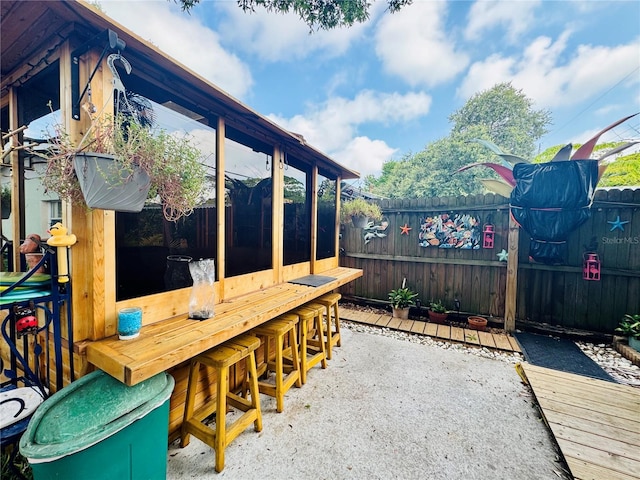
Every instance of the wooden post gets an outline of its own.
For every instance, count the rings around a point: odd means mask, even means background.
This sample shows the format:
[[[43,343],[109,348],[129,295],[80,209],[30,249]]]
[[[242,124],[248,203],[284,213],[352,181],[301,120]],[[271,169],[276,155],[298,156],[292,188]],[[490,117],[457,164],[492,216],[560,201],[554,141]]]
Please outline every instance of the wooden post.
[[[23,190],[25,170],[23,165],[19,160],[19,153],[16,149],[10,153],[9,157],[13,174],[10,182],[11,196],[11,231],[13,242],[13,248],[12,250],[14,271],[21,271],[21,258],[19,250],[20,240],[26,236],[24,212],[24,194]],[[16,88],[10,87],[9,92],[9,130],[13,131],[19,128],[18,121],[18,104]],[[19,136],[17,135],[11,139],[14,145],[18,145]]]
[[[506,332],[511,333],[515,331],[515,321],[517,293],[518,252],[519,242],[519,227],[511,215],[509,215],[508,255],[507,264],[506,293],[505,291],[505,323],[504,327]]]
[[[311,182],[311,189],[312,193],[311,204],[311,256],[310,269],[311,273],[318,273],[317,247],[318,235],[317,229],[318,227],[318,195],[319,181],[318,179],[319,173],[317,165],[314,165],[312,169]]]
[[[216,205],[217,225],[216,229],[217,241],[216,264],[218,283],[217,299],[216,302],[224,300],[225,284],[225,272],[226,268],[225,257],[225,247],[227,240],[226,235],[227,229],[226,220],[225,189],[225,176],[220,173],[225,171],[225,147],[226,125],[223,117],[218,117],[216,129],[216,145],[215,149],[216,161]]]
[[[274,271],[274,276],[273,281],[281,284],[284,280],[283,266],[284,232],[284,157],[285,153],[281,145],[276,145],[273,151],[272,162],[272,263]]]

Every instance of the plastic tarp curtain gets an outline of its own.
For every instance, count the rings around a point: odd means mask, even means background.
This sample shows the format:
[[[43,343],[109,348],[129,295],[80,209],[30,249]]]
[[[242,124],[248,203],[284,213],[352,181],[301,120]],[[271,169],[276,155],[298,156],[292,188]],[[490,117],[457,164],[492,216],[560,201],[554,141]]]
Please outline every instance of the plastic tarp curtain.
[[[518,163],[514,166],[513,172],[516,183],[510,198],[510,210],[514,220],[531,236],[529,256],[535,261],[546,264],[564,264],[566,260],[568,235],[586,221],[591,215],[590,209],[598,179],[598,160],[573,160],[535,164]]]

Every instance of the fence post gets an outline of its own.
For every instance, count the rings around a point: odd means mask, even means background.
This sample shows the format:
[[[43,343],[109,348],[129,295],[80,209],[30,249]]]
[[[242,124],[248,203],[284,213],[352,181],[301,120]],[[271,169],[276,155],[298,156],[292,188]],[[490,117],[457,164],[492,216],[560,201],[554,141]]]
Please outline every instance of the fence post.
[[[505,320],[504,327],[506,332],[511,333],[515,331],[515,318],[516,310],[517,288],[518,258],[519,232],[519,227],[511,215],[509,215],[508,255],[507,264],[507,272],[505,298]]]

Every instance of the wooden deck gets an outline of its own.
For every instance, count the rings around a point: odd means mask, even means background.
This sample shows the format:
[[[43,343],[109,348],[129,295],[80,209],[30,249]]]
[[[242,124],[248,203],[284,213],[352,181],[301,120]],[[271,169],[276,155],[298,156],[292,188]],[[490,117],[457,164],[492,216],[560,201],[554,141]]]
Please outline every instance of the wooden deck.
[[[417,334],[426,335],[442,340],[459,343],[467,345],[511,352],[522,352],[515,338],[505,333],[491,333],[453,326],[437,324],[419,320],[401,320],[388,315],[376,314],[341,308],[340,313],[341,318],[354,322],[388,328]]]
[[[519,371],[531,387],[545,419],[556,440],[575,479],[627,480],[640,479],[640,389],[536,366],[523,362]]]

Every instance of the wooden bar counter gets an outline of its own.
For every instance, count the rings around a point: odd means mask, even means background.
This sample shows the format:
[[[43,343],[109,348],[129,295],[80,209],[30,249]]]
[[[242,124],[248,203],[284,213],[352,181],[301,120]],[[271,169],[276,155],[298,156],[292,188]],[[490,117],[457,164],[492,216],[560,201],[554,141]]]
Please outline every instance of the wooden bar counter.
[[[127,385],[134,385],[156,374],[169,369],[229,339],[246,332],[259,325],[362,276],[362,270],[350,268],[339,267],[325,271],[321,275],[335,279],[318,286],[309,286],[292,283],[284,283],[234,298],[216,305],[214,317],[201,321],[189,319],[187,313],[150,324],[142,327],[139,338],[125,341],[119,340],[117,335],[89,343],[86,350],[87,358],[89,362]]]

